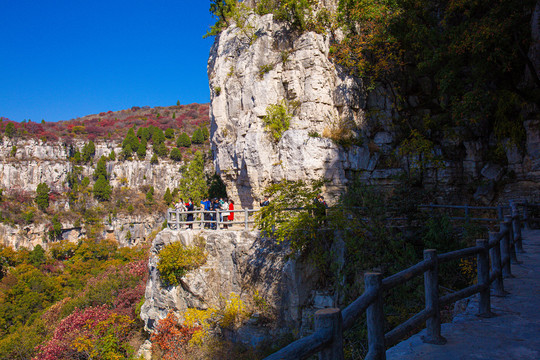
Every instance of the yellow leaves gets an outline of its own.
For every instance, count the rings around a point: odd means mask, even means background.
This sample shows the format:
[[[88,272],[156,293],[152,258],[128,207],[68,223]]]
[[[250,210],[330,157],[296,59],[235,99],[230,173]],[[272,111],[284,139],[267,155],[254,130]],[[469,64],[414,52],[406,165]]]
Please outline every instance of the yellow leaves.
[[[248,312],[244,302],[240,298],[237,294],[231,293],[229,299],[226,304],[225,308],[223,312],[223,317],[220,323],[221,326],[227,328],[231,328],[237,325],[250,316],[250,313]]]

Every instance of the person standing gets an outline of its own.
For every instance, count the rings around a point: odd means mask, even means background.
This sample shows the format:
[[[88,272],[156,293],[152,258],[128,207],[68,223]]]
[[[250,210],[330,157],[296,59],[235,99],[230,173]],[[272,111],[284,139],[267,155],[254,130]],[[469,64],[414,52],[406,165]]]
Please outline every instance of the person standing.
[[[228,207],[229,209],[229,213],[228,220],[231,222],[235,221],[234,220],[234,201],[231,199],[229,199],[229,203]],[[233,224],[229,225],[232,226],[232,225]]]
[[[193,227],[193,223],[192,225],[193,219],[193,213],[194,207],[193,202],[191,198],[190,197],[187,204],[186,202],[187,215],[188,229],[192,229]]]
[[[263,201],[260,202],[260,206],[262,207],[267,206],[269,205],[269,201],[268,196],[265,196]]]

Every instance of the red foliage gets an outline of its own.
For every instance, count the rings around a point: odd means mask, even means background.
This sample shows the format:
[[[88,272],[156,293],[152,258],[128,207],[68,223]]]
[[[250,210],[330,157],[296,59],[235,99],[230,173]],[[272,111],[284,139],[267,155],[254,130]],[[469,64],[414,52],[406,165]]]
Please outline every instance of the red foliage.
[[[180,324],[174,313],[169,312],[165,319],[159,320],[155,331],[151,336],[151,340],[153,344],[158,346],[164,352],[162,359],[165,360],[172,360],[181,359],[183,353],[185,353],[187,344],[195,332],[202,329],[199,327],[187,327]]]
[[[81,336],[90,337],[89,333],[91,328],[100,322],[106,320],[111,315],[111,311],[105,306],[90,308],[83,310],[76,309],[73,313],[62,320],[56,328],[51,339],[47,342],[41,345],[36,348],[38,355],[32,360],[48,360],[71,359],[75,359],[79,358],[78,353],[72,346],[73,341]]]

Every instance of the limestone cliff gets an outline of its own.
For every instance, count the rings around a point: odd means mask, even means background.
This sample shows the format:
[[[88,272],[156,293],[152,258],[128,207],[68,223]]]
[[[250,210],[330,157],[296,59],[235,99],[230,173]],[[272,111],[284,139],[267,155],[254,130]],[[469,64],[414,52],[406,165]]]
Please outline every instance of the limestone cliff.
[[[253,14],[250,19],[255,41],[241,29],[233,26],[228,28],[217,37],[211,51],[208,67],[211,95],[212,140],[216,170],[221,173],[231,195],[239,198],[243,207],[251,207],[260,196],[263,188],[273,181],[324,178],[331,180],[331,186],[339,187],[346,183],[346,171],[374,170],[377,156],[372,156],[367,146],[354,146],[344,151],[330,140],[319,136],[340,126],[344,121],[355,128],[361,127],[365,119],[364,109],[366,100],[357,81],[337,69],[329,59],[330,36],[309,32],[296,37],[284,25],[273,22],[273,14],[260,17]],[[290,126],[276,145],[272,142],[262,123],[268,106],[278,104],[283,101],[287,102],[293,114]]]
[[[0,187],[7,191],[20,190],[34,192],[40,182],[47,183],[52,190],[59,191],[65,191],[67,187],[65,183],[68,174],[74,166],[68,161],[67,146],[59,142],[50,143],[32,139],[24,140],[5,140],[0,146]],[[180,164],[167,159],[162,160],[157,164],[149,164],[152,153],[150,149],[145,160],[136,160],[130,161],[122,160],[108,161],[107,170],[111,177],[110,182],[113,187],[122,186],[137,188],[143,185],[153,186],[157,192],[164,193],[167,187],[171,189],[175,188],[181,178]],[[121,144],[117,142],[98,141],[96,145],[95,159],[99,159],[103,155],[108,156],[113,149],[117,155],[121,153]],[[95,164],[82,164],[82,176],[90,176],[94,173]],[[73,144],[80,149],[84,146],[85,142],[79,141]],[[14,145],[16,147],[15,156],[10,156]]]
[[[272,13],[264,16],[250,15],[248,23],[241,28],[233,24],[216,37],[208,63],[208,71],[211,93],[211,132],[215,166],[225,182],[230,195],[239,198],[243,207],[252,207],[261,197],[262,191],[268,184],[282,180],[309,180],[323,178],[330,180],[327,191],[336,195],[353,174],[360,174],[368,182],[380,185],[392,184],[394,176],[409,169],[414,159],[400,156],[392,120],[398,117],[390,92],[382,87],[366,92],[361,81],[350,76],[329,59],[330,46],[339,34],[306,32],[302,34],[295,33],[285,24],[274,21]],[[507,146],[507,165],[502,166],[491,162],[487,159],[488,148],[498,141],[493,135],[489,138],[465,139],[459,137],[460,129],[455,129],[435,145],[434,153],[443,158],[442,165],[426,169],[425,185],[442,185],[446,194],[458,194],[462,198],[452,200],[462,203],[471,201],[470,197],[474,192],[476,201],[491,203],[499,197],[534,189],[540,180],[540,153],[539,120],[533,116],[525,119],[526,143],[520,150],[515,146]],[[282,135],[278,142],[273,142],[262,121],[270,105],[287,104],[292,116],[290,127]],[[352,145],[343,147],[331,140],[334,134],[344,129],[353,135]],[[498,195],[494,191],[496,183],[506,187],[498,187]],[[418,100],[412,95],[408,101],[413,103]],[[470,191],[471,184],[478,186]],[[336,6],[331,0],[329,6]]]
[[[167,229],[160,232],[154,240],[150,251],[149,270],[150,274],[145,293],[145,302],[141,310],[141,317],[147,330],[153,330],[157,321],[164,318],[170,310],[181,317],[188,308],[205,309],[209,307],[220,308],[232,291],[249,304],[256,293],[266,301],[276,313],[275,325],[298,327],[302,322],[302,318],[310,313],[309,306],[320,304],[321,300],[333,301],[313,292],[317,279],[317,272],[305,264],[285,258],[288,252],[287,246],[278,245],[272,240],[266,240],[260,237],[257,231],[250,232],[242,231],[175,231]],[[204,239],[208,262],[198,269],[191,271],[183,277],[181,286],[168,286],[163,284],[156,267],[159,259],[159,252],[164,246],[180,240],[184,245],[192,245],[196,237]],[[252,334],[245,337],[246,342],[256,341]]]

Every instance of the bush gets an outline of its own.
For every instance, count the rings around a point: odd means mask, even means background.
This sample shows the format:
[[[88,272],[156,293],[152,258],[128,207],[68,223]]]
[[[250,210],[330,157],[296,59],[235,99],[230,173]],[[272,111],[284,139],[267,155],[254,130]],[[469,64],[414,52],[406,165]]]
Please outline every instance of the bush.
[[[164,133],[165,137],[165,138],[169,139],[173,139],[174,137],[174,130],[172,128],[168,128],[167,130],[166,128],[165,135]]]
[[[195,130],[192,136],[191,142],[194,144],[203,144],[204,142],[204,136],[200,128],[199,128]]]
[[[152,156],[152,157],[150,161],[151,164],[158,164],[159,162],[158,157],[156,153],[155,152]]]
[[[184,132],[180,134],[180,135],[178,138],[176,143],[178,147],[186,147],[186,148],[191,146],[191,140],[189,136]]]
[[[266,115],[263,119],[263,123],[265,126],[265,130],[270,133],[272,141],[277,143],[281,138],[282,134],[288,129],[290,125],[290,121],[292,117],[289,113],[288,109],[284,101],[279,104],[269,105],[266,110]]]
[[[175,286],[179,284],[182,277],[189,271],[198,268],[206,262],[206,255],[203,249],[205,244],[199,244],[199,246],[185,246],[180,242],[174,242],[164,247],[159,254],[159,261],[157,267],[160,274],[161,278],[165,284]]]
[[[181,161],[182,159],[182,155],[180,149],[176,148],[173,148],[170,153],[170,158],[175,161]]]

